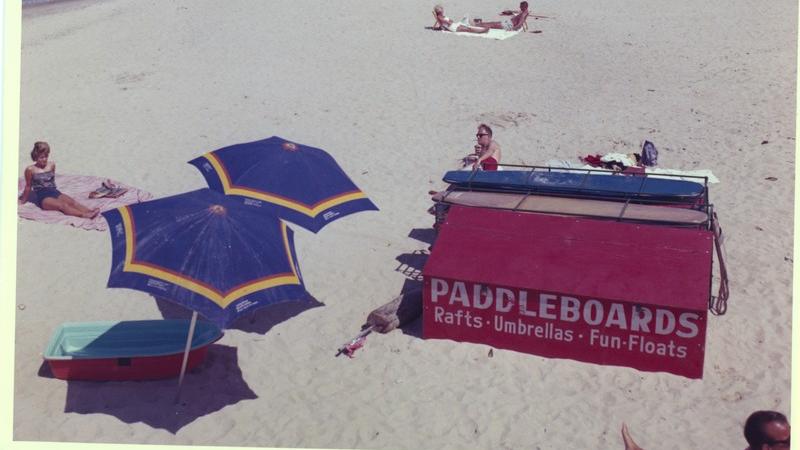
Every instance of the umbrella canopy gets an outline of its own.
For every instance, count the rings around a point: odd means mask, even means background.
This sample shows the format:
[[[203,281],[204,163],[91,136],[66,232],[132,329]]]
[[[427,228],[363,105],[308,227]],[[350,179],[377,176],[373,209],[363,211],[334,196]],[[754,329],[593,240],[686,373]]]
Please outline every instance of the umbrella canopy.
[[[239,201],[209,189],[200,190],[126,206],[103,213],[109,224],[112,242],[112,267],[107,287],[122,287],[144,291],[190,308],[223,328],[240,316],[257,308],[285,301],[303,299],[306,293],[297,263],[292,230],[272,214],[257,205]]]
[[[279,216],[315,233],[332,221],[360,211],[379,210],[352,181],[329,154],[320,149],[291,142],[276,136],[262,140],[225,147],[208,153],[189,162],[199,169],[212,189],[226,194],[246,197],[259,202]]]

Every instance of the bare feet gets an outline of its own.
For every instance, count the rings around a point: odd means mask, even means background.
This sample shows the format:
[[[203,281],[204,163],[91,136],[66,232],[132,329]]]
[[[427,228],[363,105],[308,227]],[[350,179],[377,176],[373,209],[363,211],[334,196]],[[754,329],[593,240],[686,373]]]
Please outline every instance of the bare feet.
[[[633,440],[629,433],[628,428],[624,422],[622,425],[622,435],[626,450],[644,450],[636,444]]]
[[[86,218],[93,219],[98,216],[99,212],[100,214],[100,210],[99,208],[95,208],[91,210],[90,210],[82,215],[81,217]]]

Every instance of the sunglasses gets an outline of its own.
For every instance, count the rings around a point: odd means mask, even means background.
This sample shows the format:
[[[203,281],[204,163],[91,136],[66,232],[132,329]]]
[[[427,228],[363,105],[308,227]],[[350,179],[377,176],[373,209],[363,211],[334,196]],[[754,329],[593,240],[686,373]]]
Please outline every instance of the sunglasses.
[[[487,133],[478,133],[477,132],[476,137],[479,138],[483,136],[487,136],[489,134]]]

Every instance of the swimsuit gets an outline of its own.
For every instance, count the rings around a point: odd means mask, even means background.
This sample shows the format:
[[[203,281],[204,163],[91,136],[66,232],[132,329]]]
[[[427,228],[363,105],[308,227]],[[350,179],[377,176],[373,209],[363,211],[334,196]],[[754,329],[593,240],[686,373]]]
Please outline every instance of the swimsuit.
[[[481,162],[482,169],[488,171],[494,171],[498,170],[498,163],[496,159],[492,157],[488,157],[490,158],[487,158]]]
[[[62,193],[56,188],[55,181],[55,175],[53,170],[47,172],[35,173],[32,175],[31,186],[32,191],[29,200],[36,204],[40,208],[42,208],[42,203],[45,198],[58,198]]]
[[[448,25],[444,25],[445,29],[452,32],[458,32],[459,25],[472,29],[476,28],[470,25],[470,20],[467,15],[458,21],[451,21],[449,18],[445,17],[444,18],[445,21],[449,21],[451,23]]]
[[[461,24],[458,22],[452,21],[448,18],[444,16],[444,21],[446,21],[450,22],[449,25],[443,23],[444,27],[449,31],[453,32],[457,32],[458,26]]]

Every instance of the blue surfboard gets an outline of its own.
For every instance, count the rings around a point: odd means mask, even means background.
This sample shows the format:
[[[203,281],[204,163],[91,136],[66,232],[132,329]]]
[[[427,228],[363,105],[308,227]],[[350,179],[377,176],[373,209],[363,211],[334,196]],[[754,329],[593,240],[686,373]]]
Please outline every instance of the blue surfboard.
[[[566,195],[566,196],[597,197],[617,199],[634,199],[669,202],[694,202],[701,198],[705,192],[705,185],[696,182],[641,176],[599,174],[589,173],[515,170],[502,171],[448,171],[442,180],[459,188],[472,188],[495,191]]]

